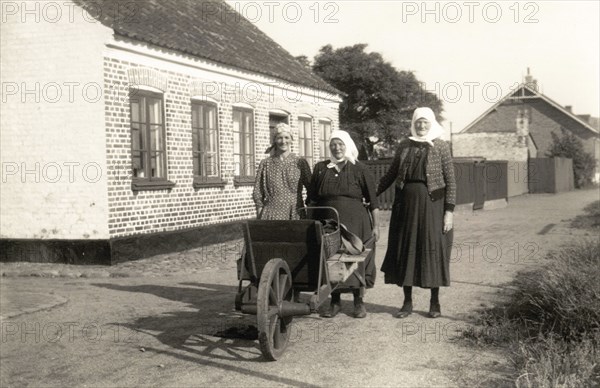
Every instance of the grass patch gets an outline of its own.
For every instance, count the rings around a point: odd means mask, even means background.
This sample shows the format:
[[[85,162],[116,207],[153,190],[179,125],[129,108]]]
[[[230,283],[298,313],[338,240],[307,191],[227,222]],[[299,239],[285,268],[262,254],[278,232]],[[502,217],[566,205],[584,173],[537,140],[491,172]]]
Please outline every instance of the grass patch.
[[[590,337],[577,342],[564,340],[550,335],[543,335],[518,343],[513,343],[511,351],[514,355],[513,363],[516,371],[520,373],[515,380],[515,386],[521,387],[598,387],[600,383],[600,369],[598,363],[598,342],[600,338],[597,333]]]
[[[483,312],[477,321],[481,330],[470,330],[463,333],[464,338],[477,345],[500,346],[508,350],[514,369],[513,378],[517,387],[587,387],[600,386],[600,242],[596,239],[577,241],[549,254],[541,267],[533,271],[520,273],[514,282],[515,291],[505,304]]]
[[[586,206],[584,209],[585,214],[576,216],[571,223],[571,227],[577,228],[581,228],[592,229],[598,231],[600,230],[600,199]]]

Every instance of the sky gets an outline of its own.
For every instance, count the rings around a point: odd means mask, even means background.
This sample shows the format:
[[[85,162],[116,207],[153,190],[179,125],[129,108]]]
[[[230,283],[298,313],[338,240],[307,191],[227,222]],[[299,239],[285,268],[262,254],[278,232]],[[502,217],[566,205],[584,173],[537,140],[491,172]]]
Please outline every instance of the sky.
[[[226,1],[260,29],[293,55],[305,55],[312,60],[322,46],[329,44],[336,48],[362,43],[368,44],[367,51],[378,52],[397,69],[412,71],[428,90],[434,92],[444,103],[443,126],[457,133],[517,86],[523,80],[528,68],[543,94],[562,105],[572,105],[574,114],[590,114],[596,117],[600,116],[600,56],[600,2],[595,0],[579,1],[381,1],[352,0],[330,1],[267,1]]]

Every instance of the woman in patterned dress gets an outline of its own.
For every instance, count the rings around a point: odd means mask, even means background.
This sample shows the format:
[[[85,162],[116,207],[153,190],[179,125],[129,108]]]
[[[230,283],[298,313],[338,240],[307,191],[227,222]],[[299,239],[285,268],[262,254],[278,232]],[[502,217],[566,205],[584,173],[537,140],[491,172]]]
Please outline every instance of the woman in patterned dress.
[[[378,204],[375,192],[376,188],[374,178],[365,165],[357,160],[358,152],[355,144],[347,132],[340,130],[336,130],[331,133],[329,146],[332,156],[330,160],[320,162],[315,165],[308,196],[308,200],[310,205],[334,207],[338,212],[340,217],[340,222],[346,226],[348,230],[356,235],[364,242],[373,236],[377,241],[379,237],[378,220]],[[335,317],[341,310],[341,297],[340,292],[352,292],[354,297],[354,315],[357,319],[366,317],[366,309],[363,302],[364,287],[362,280],[355,276],[351,276],[344,282],[344,286],[333,292],[329,309],[321,315],[328,318]],[[375,243],[371,253],[360,266],[364,269],[366,289],[374,286],[376,273],[375,258]],[[333,218],[330,214],[318,218]],[[371,218],[365,204],[371,210]]]
[[[265,220],[288,220],[299,219],[301,215],[297,209],[303,207],[302,194],[303,187],[308,188],[310,177],[310,167],[305,159],[290,152],[293,138],[289,125],[283,123],[276,125],[273,145],[266,151],[271,154],[260,162],[253,192],[253,199],[256,206],[257,218]]]
[[[417,108],[413,115],[411,127],[411,136],[401,142],[388,172],[381,178],[377,191],[378,196],[395,182],[396,189],[388,236],[388,247],[381,270],[385,275],[385,283],[395,284],[404,288],[404,304],[395,317],[404,318],[412,313],[412,287],[430,288],[431,294],[429,316],[434,319],[442,315],[439,300],[439,286],[450,286],[449,263],[453,232],[453,212],[455,204],[456,185],[450,148],[446,142],[440,139],[443,129],[437,122],[431,108]]]

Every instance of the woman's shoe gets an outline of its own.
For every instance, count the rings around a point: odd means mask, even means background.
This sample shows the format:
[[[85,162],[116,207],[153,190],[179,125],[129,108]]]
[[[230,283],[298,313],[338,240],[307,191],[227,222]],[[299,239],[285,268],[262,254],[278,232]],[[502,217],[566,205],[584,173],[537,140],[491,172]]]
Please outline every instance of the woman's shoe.
[[[357,318],[365,318],[367,315],[366,309],[363,302],[362,297],[355,297],[354,302],[354,317]]]
[[[437,318],[441,316],[441,307],[439,303],[431,303],[430,306],[429,317],[432,318]]]
[[[332,318],[336,316],[341,310],[341,303],[331,303],[328,309],[321,314],[321,317],[328,318]]]
[[[412,307],[412,302],[405,302],[400,310],[396,315],[396,318],[405,318],[411,314],[413,306]]]

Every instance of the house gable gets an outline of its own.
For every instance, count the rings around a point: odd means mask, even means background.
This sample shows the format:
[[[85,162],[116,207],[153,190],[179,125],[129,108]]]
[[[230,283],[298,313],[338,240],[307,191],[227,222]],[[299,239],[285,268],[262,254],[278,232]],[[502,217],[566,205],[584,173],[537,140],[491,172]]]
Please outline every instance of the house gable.
[[[540,100],[558,111],[551,115],[555,118],[559,118],[561,123],[569,123],[567,127],[569,129],[575,126],[579,126],[582,130],[590,132],[592,134],[598,134],[597,130],[577,116],[568,111],[563,107],[549,98],[526,85],[522,84],[517,90],[508,94],[463,129],[460,133],[495,132],[500,132],[507,131],[492,128],[489,124],[485,125],[481,124],[482,120],[498,111],[499,107],[504,106],[511,106],[528,104],[532,101]],[[506,124],[502,123],[499,128],[506,128]],[[498,117],[494,120],[498,121],[502,117]]]
[[[552,143],[552,133],[560,135],[562,129],[570,131],[583,141],[586,150],[594,155],[594,140],[598,135],[598,131],[578,117],[570,112],[560,105],[534,89],[524,84],[519,88],[506,96],[466,127],[461,133],[518,133],[518,121],[525,117],[527,121],[528,131],[531,137],[535,141],[538,155],[544,155],[549,149]]]
[[[53,240],[57,239],[90,240],[109,238],[108,211],[105,118],[105,98],[108,92],[104,87],[102,52],[105,42],[112,37],[112,31],[99,23],[92,23],[76,16],[70,21],[65,7],[63,16],[52,20],[43,17],[35,23],[36,12],[6,14],[1,25],[1,50],[2,66],[1,77],[3,88],[14,85],[13,93],[3,94],[0,118],[1,135],[0,148],[0,161],[14,169],[2,183],[1,198],[0,238]],[[31,2],[27,9],[32,10],[41,9],[39,2]]]

